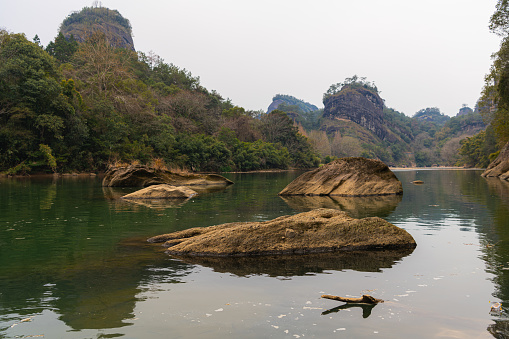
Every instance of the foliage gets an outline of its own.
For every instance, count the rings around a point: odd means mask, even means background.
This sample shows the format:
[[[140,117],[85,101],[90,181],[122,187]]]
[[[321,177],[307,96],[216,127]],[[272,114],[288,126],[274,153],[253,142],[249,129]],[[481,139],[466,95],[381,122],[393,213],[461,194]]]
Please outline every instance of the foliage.
[[[497,35],[505,37],[509,34],[509,0],[498,0],[496,7],[496,10],[490,19],[490,23],[489,27],[491,31],[497,34]]]
[[[65,63],[70,62],[71,58],[78,49],[78,44],[73,35],[70,36],[67,40],[62,33],[63,32],[59,32],[54,42],[50,41],[50,42],[46,48],[46,50],[49,54],[57,59],[61,63]]]
[[[499,149],[509,141],[509,2],[506,0],[498,0],[495,11],[490,20],[490,30],[503,38],[499,51],[493,55],[493,63],[489,73],[485,78],[485,83],[479,103],[479,109],[486,123],[490,125],[496,137]],[[466,149],[465,152],[469,153]]]
[[[465,139],[460,142],[461,146],[459,153],[462,158],[458,161],[458,165],[463,165],[469,167],[487,168],[488,164],[496,158],[495,154],[497,150],[495,136],[494,135],[489,128],[485,131],[482,131],[471,137]]]
[[[329,97],[338,93],[345,87],[349,87],[356,88],[361,87],[369,90],[373,92],[378,94],[379,92],[374,82],[368,82],[366,77],[358,77],[357,75],[353,75],[352,77],[346,78],[344,82],[340,82],[335,84],[332,84],[327,91],[323,96],[323,101]]]
[[[442,125],[446,123],[450,118],[451,117],[447,116],[440,112],[440,109],[436,107],[430,107],[432,108],[427,108],[419,110],[419,111],[414,114],[413,118],[421,120],[433,122],[439,124],[437,125]]]
[[[133,162],[165,164],[172,168],[189,168],[197,171],[254,170],[278,168],[318,166],[319,160],[307,139],[296,131],[291,120],[283,112],[280,116],[282,122],[269,140],[261,137],[275,117],[259,118],[261,112],[252,112],[233,105],[229,99],[223,99],[216,91],[209,91],[200,85],[199,79],[186,70],[165,62],[153,53],[146,54],[112,46],[103,32],[96,31],[75,45],[60,34],[45,51],[37,42],[28,42],[24,36],[0,31],[0,169],[12,174],[34,171],[86,171],[105,170],[109,164],[116,162]]]
[[[39,154],[39,145],[44,144],[58,151],[65,146],[67,141],[64,135],[75,113],[75,109],[63,93],[60,81],[60,75],[54,59],[35,43],[28,41],[23,34],[10,34],[4,31],[0,33],[0,57],[0,168],[9,168],[28,160],[35,160]]]
[[[294,126],[292,121],[285,112],[279,110],[275,110],[261,117],[261,125],[260,127],[264,140],[271,143],[278,143],[287,148],[291,156],[292,160],[294,166],[306,168],[319,166],[318,165],[320,161],[318,157],[313,151],[306,137],[305,137],[299,133],[297,127]]]
[[[49,166],[52,170],[54,172],[56,172],[57,163],[55,158],[52,154],[52,150],[51,149],[48,145],[40,144],[39,147],[40,152],[42,153],[47,162]]]

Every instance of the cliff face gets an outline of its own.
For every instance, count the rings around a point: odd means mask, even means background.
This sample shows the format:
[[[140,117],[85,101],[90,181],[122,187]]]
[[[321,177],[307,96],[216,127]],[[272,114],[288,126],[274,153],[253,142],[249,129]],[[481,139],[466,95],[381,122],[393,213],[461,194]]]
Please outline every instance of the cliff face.
[[[85,7],[81,11],[73,13],[66,18],[60,26],[60,30],[67,39],[72,35],[76,41],[83,42],[94,32],[99,31],[105,34],[106,38],[110,43],[114,47],[130,49],[135,51],[129,20],[125,19],[117,10],[111,10],[107,8],[100,7],[96,8],[92,8]]]
[[[282,104],[292,106],[297,106],[298,110],[304,113],[316,111],[318,110],[318,107],[302,100],[292,97],[294,96],[278,94],[273,97],[273,100],[266,112],[269,113],[273,110],[278,109],[279,105]]]
[[[502,149],[499,154],[497,158],[491,163],[482,175],[484,177],[497,177],[504,180],[509,180],[509,141]]]
[[[345,87],[338,93],[327,97],[324,101],[325,107],[323,117],[325,118],[341,120],[350,120],[364,127],[372,132],[382,139],[386,137],[387,131],[384,126],[383,113],[383,101],[378,94],[363,87]]]

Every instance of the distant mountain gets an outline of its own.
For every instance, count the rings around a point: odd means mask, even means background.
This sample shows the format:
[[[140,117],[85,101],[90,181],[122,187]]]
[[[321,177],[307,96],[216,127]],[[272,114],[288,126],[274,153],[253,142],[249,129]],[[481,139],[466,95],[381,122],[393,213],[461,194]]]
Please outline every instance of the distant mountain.
[[[458,117],[459,116],[467,115],[474,112],[470,107],[466,106],[462,107],[459,111],[456,116]]]
[[[292,97],[294,96],[278,94],[273,97],[273,99],[267,110],[267,114],[274,110],[279,108],[280,105],[287,106],[296,106],[294,107],[286,107],[286,110],[291,110],[297,113],[307,113],[317,111],[318,107],[302,100]],[[285,107],[282,107],[284,111]]]
[[[422,109],[414,114],[413,118],[424,121],[427,121],[436,123],[440,125],[444,125],[450,118],[450,117],[440,112],[440,109],[439,109],[435,107],[431,107],[433,108],[428,108]]]
[[[62,23],[60,27],[60,31],[68,40],[72,35],[76,41],[81,42],[85,41],[88,36],[97,31],[104,33],[111,46],[135,50],[132,35],[132,29],[129,20],[125,18],[117,11],[102,7],[85,7],[80,11],[74,12],[67,16]]]
[[[269,109],[277,107],[288,115],[311,142],[322,158],[331,157],[360,156],[379,159],[392,166],[453,166],[460,160],[458,153],[462,140],[473,135],[486,128],[479,113],[474,113],[468,108],[462,108],[458,116],[451,118],[441,113],[438,108],[426,108],[419,111],[412,118],[385,106],[376,87],[362,78],[352,78],[343,83],[339,83],[332,86],[323,96],[324,109],[306,112],[295,103],[305,103],[291,96],[275,96]],[[291,105],[282,98],[292,98]]]

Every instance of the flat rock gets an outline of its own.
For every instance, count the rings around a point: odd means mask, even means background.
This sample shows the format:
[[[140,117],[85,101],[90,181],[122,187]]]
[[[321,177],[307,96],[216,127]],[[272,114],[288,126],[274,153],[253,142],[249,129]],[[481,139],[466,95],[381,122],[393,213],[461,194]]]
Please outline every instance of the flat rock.
[[[226,186],[234,183],[233,182],[217,174],[196,174],[192,173],[186,174],[182,174],[174,173],[170,171],[162,169],[155,169],[147,166],[139,165],[130,165],[126,166],[111,167],[105,174],[103,179],[102,186],[109,187],[146,187],[152,185],[163,184],[167,184],[175,186],[193,186],[216,185]]]
[[[132,193],[126,195],[121,198],[126,199],[187,199],[196,195],[197,192],[187,187],[180,186],[182,187],[173,186],[165,184],[158,185],[152,185]]]
[[[158,236],[148,239],[151,243],[164,242],[169,254],[180,256],[248,256],[319,253],[342,251],[414,248],[416,244],[412,236],[406,231],[378,217],[370,217],[362,219],[353,219],[345,212],[332,209],[317,209],[311,211],[289,216],[283,216],[266,222],[239,222],[201,228],[194,228]]]
[[[403,194],[402,184],[388,166],[381,161],[359,157],[351,157],[338,159],[317,169],[304,173],[293,181],[278,194],[281,195],[299,195],[364,196]]]
[[[497,177],[504,180],[509,180],[509,141],[502,149],[499,154],[497,158],[492,162],[482,174],[483,177]]]

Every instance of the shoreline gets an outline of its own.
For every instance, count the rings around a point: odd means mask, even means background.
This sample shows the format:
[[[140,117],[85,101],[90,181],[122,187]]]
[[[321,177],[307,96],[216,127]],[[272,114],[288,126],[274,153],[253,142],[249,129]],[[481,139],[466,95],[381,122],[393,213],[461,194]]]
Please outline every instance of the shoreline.
[[[66,177],[93,177],[100,176],[104,175],[104,172],[92,173],[94,172],[83,172],[81,173],[39,173],[23,175],[10,175],[0,174],[0,179],[5,178],[42,178],[53,177],[57,178]],[[437,167],[390,167],[389,165],[389,169],[393,171],[406,171],[429,170],[476,170],[483,171],[487,169],[483,168],[470,168],[449,166]],[[244,172],[240,171],[222,172],[197,172],[195,173],[208,174],[212,173],[215,174],[220,174],[224,173],[229,174],[231,173],[236,174],[268,173],[288,172],[297,171],[302,171],[313,170],[311,169],[299,169],[293,168],[284,170],[282,169],[273,169],[253,171],[248,171]]]

